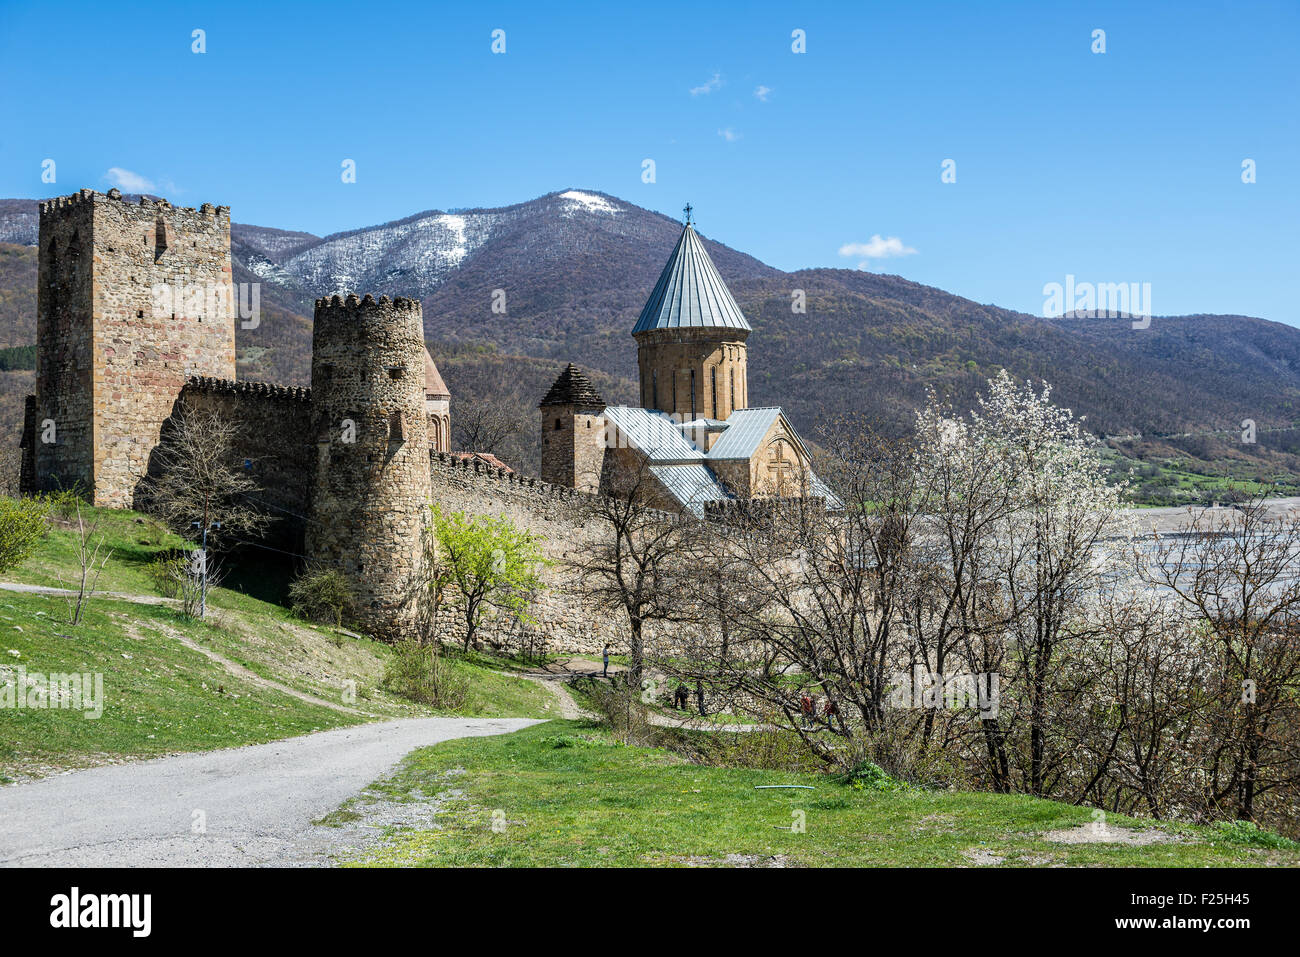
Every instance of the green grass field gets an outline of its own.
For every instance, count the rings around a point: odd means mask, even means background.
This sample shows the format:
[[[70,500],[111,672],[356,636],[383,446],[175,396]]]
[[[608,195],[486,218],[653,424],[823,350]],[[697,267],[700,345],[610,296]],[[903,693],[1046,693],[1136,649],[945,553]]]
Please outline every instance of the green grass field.
[[[390,694],[380,687],[389,647],[366,638],[342,635],[296,618],[282,605],[265,599],[284,591],[272,568],[234,568],[228,582],[250,589],[216,588],[211,592],[209,618],[205,622],[188,621],[169,605],[149,605],[103,596],[92,598],[82,623],[73,629],[65,597],[0,590],[0,666],[9,674],[87,673],[103,675],[104,714],[93,721],[66,709],[0,708],[0,783],[65,769],[158,755],[256,743],[364,721],[443,713]],[[131,512],[93,510],[113,554],[99,586],[103,591],[134,595],[154,594],[146,567],[154,557],[181,543],[174,536],[158,534]],[[450,662],[468,680],[468,700],[456,713],[471,716],[545,717],[556,710],[552,696],[534,682],[500,673],[490,658]],[[58,587],[69,583],[75,570],[74,533],[66,523],[59,523],[30,559],[2,577],[7,581]],[[199,649],[207,650],[237,667],[212,660]],[[258,678],[282,685],[289,691],[264,686]],[[292,691],[320,701],[303,700]]]
[[[1046,838],[1046,832],[1095,826],[1092,810],[1023,796],[912,790],[872,792],[854,790],[830,776],[701,766],[666,750],[623,746],[587,722],[552,721],[505,736],[452,741],[412,753],[396,773],[338,811],[336,820],[364,819],[367,798],[385,801],[424,800],[442,794],[438,829],[391,831],[385,844],[351,863],[362,866],[1045,866],[1247,866],[1299,864],[1300,849],[1251,846],[1218,829],[1160,824],[1110,815],[1107,825],[1157,833],[1162,842],[1147,845],[1062,843]],[[755,789],[773,783],[808,785],[815,790]],[[791,830],[801,815],[805,831]]]

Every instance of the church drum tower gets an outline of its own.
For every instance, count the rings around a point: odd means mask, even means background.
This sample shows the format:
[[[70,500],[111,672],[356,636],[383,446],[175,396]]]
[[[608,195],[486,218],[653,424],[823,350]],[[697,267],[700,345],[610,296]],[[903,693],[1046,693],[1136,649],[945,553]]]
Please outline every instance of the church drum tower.
[[[740,308],[714,266],[691,222],[691,208],[688,204],[682,234],[632,332],[638,346],[641,407],[671,414],[680,422],[707,419],[725,421],[735,410],[748,408],[746,340],[752,330]]]

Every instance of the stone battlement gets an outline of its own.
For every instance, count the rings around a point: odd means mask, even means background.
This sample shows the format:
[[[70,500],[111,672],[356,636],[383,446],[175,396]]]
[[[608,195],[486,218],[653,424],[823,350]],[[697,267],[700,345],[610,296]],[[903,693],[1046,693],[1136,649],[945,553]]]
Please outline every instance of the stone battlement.
[[[184,388],[185,392],[196,392],[234,396],[261,400],[266,399],[309,403],[311,399],[311,388],[283,386],[263,382],[239,381],[203,376],[192,376],[186,382]]]
[[[552,518],[561,517],[571,520],[583,518],[583,507],[607,498],[608,496],[548,482],[507,470],[490,466],[482,462],[434,451],[430,455],[434,482],[449,482],[469,490],[476,490],[491,497],[504,499]],[[663,519],[675,522],[688,522],[697,520],[688,512],[665,512],[659,513]]]
[[[468,459],[442,452],[431,452],[431,463],[434,468],[446,472],[471,474],[480,477],[485,481],[502,483],[507,488],[513,488],[524,494],[531,494],[538,497],[562,501],[566,500],[575,502],[596,500],[598,496],[587,492],[525,476],[506,469],[493,467],[481,461]]]
[[[141,196],[137,204],[129,204],[118,189],[110,189],[107,194],[83,187],[79,192],[50,199],[39,204],[39,211],[42,216],[63,210],[100,203],[114,202],[130,211],[147,210],[154,212],[170,212],[196,214],[213,217],[217,220],[229,220],[230,207],[204,203],[199,208],[174,206],[165,199],[154,200],[146,196]]]
[[[382,294],[377,300],[371,293],[359,298],[354,292],[344,296],[336,295],[320,298],[315,301],[316,318],[321,318],[321,312],[342,312],[348,315],[376,315],[394,312],[421,314],[421,305],[419,300],[399,296],[392,299]]]

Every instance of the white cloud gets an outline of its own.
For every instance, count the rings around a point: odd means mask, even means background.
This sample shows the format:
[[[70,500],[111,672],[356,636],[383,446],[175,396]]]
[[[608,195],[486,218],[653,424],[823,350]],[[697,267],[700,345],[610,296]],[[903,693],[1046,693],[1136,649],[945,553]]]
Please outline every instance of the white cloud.
[[[738,133],[731,127],[726,127],[728,128],[718,130],[718,135],[728,142],[734,142],[741,138],[742,134]]]
[[[116,187],[128,192],[140,193],[157,191],[157,186],[150,180],[145,177],[126,169],[114,167],[105,172],[105,177]]]
[[[699,86],[691,88],[690,93],[692,96],[705,95],[712,93],[723,85],[723,81],[720,72],[714,72],[711,78],[703,84]]]
[[[879,234],[874,234],[867,243],[848,243],[840,247],[839,255],[846,257],[861,257],[865,260],[859,263],[859,268],[866,269],[870,260],[892,258],[916,254],[916,249],[906,245],[897,237],[882,238]]]
[[[754,91],[754,96],[762,102],[766,102],[769,95],[773,92],[772,89],[763,85],[759,85]]]

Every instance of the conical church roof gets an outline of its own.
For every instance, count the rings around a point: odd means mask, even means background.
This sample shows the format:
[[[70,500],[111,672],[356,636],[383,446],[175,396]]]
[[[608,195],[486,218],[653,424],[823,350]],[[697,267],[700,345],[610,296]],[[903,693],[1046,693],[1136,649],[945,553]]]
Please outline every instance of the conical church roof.
[[[664,328],[721,328],[751,331],[751,327],[713,264],[693,226],[687,221],[677,244],[633,330],[633,334]]]
[[[555,381],[539,405],[541,407],[556,405],[572,405],[593,408],[603,408],[606,404],[586,375],[570,362]]]
[[[426,396],[432,398],[450,398],[450,394],[441,376],[431,355],[426,348],[425,353],[424,373],[425,391]]]

